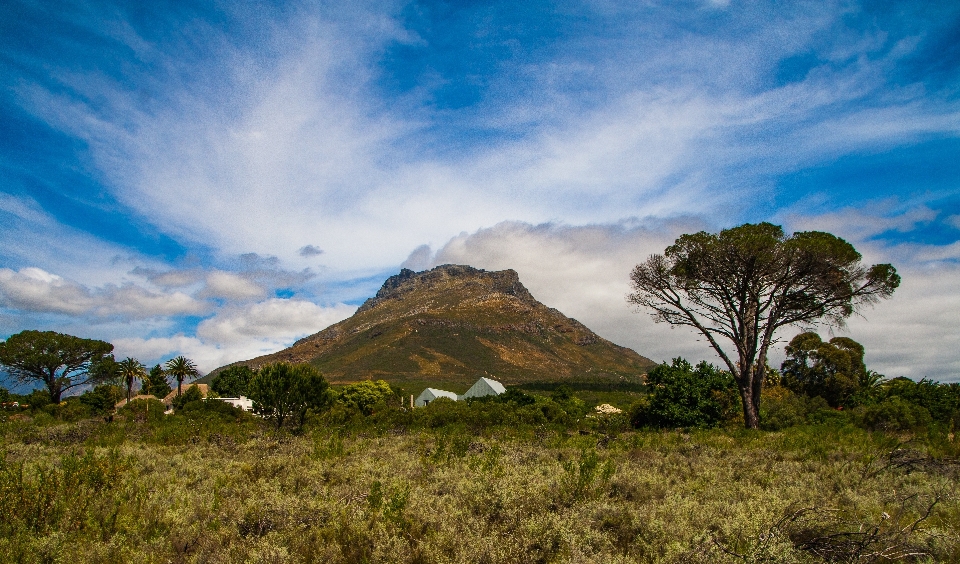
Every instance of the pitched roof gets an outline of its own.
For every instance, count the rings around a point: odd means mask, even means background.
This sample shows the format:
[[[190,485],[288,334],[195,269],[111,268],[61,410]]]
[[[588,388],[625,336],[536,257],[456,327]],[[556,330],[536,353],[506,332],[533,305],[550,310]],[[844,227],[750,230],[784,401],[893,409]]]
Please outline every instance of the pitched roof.
[[[205,397],[209,394],[209,386],[206,384],[198,384],[192,383],[190,384],[184,384],[182,387],[182,392],[185,393],[191,386],[197,386],[202,396]],[[177,397],[177,390],[175,387],[167,396],[162,399],[163,403],[168,404],[172,403],[173,399]]]
[[[504,386],[499,382],[485,377],[481,377],[462,397],[467,398],[481,397],[485,396],[502,394],[506,391]]]
[[[130,402],[140,399],[151,399],[158,400],[158,398],[151,394],[139,394],[130,398]],[[119,408],[122,407],[128,403],[126,397],[119,402],[115,404],[115,408]]]

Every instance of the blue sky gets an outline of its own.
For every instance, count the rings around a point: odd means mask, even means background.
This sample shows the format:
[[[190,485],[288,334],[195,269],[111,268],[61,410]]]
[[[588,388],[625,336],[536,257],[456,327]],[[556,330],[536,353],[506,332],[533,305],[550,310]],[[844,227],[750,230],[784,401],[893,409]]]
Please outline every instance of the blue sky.
[[[490,269],[515,268],[535,296],[614,340],[659,361],[679,355],[715,360],[692,335],[657,325],[625,303],[630,268],[683,233],[758,221],[776,221],[790,230],[824,229],[847,238],[872,262],[892,262],[905,277],[901,291],[840,331],[866,344],[868,365],[890,376],[960,380],[960,27],[960,6],[955,2],[727,2],[231,2],[225,3],[5,2],[0,25],[0,328],[2,337],[31,327],[111,340],[119,353],[154,363],[184,353],[206,369],[278,349],[348,315],[401,265],[421,269],[449,261]]]

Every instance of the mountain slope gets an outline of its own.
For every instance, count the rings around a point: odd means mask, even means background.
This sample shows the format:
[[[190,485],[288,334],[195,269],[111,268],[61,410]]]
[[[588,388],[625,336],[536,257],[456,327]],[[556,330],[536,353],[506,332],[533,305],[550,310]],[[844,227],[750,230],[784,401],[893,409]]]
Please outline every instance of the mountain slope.
[[[466,266],[445,265],[420,273],[405,269],[386,280],[376,296],[366,301],[352,317],[298,341],[288,349],[240,363],[255,367],[271,361],[312,362],[333,382],[347,382],[373,378],[396,382],[470,385],[478,376],[490,376],[506,384],[573,379],[636,379],[654,364],[651,360],[599,337],[582,324],[537,301],[521,283],[515,270],[490,272]]]

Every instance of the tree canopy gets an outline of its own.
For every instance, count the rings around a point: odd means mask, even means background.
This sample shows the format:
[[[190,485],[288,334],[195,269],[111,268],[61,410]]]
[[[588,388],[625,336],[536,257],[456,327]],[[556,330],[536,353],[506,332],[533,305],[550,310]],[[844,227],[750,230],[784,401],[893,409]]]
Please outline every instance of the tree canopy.
[[[862,388],[875,386],[882,377],[867,370],[864,360],[864,349],[861,344],[848,337],[835,337],[825,342],[815,332],[804,332],[794,337],[786,347],[787,357],[781,367],[784,386],[796,393],[802,393],[812,397],[823,397],[831,407],[851,406],[851,401]]]
[[[261,366],[249,383],[248,388],[249,397],[254,401],[254,412],[273,420],[278,430],[288,418],[296,418],[301,426],[304,422],[308,409],[318,410],[325,406],[328,400],[328,383],[316,368],[307,364],[292,364],[281,362]]]
[[[167,375],[160,364],[156,364],[149,372],[143,382],[142,393],[153,395],[160,399],[165,398],[172,390],[167,379]]]
[[[178,386],[176,395],[180,396],[182,392],[182,383],[188,377],[196,377],[200,374],[194,362],[182,356],[178,356],[165,363],[165,371],[176,379]]]
[[[138,360],[132,357],[128,357],[118,363],[119,371],[126,389],[126,398],[128,402],[131,398],[133,385],[136,379],[144,381],[147,375],[144,365]]]
[[[785,326],[807,323],[842,326],[847,318],[863,306],[891,296],[901,280],[891,264],[861,265],[861,256],[850,243],[829,233],[810,231],[786,235],[781,227],[768,223],[742,225],[713,234],[705,232],[683,235],[661,255],[656,253],[634,268],[631,275],[634,292],[627,297],[630,302],[651,310],[655,321],[693,328],[704,336],[734,376],[741,395],[746,427],[758,428],[760,395],[769,347],[776,342],[776,331]],[[721,340],[733,345],[733,350],[724,349]]]
[[[249,383],[255,374],[253,370],[245,365],[235,365],[227,368],[218,373],[211,383],[212,389],[221,396],[226,397],[235,397],[246,396]]]
[[[95,369],[98,363],[113,360],[112,355],[113,345],[104,341],[82,338],[50,331],[25,330],[10,337],[0,345],[0,363],[14,380],[21,384],[39,383],[45,386],[53,403],[60,403],[62,394],[66,391],[96,381],[101,377]]]

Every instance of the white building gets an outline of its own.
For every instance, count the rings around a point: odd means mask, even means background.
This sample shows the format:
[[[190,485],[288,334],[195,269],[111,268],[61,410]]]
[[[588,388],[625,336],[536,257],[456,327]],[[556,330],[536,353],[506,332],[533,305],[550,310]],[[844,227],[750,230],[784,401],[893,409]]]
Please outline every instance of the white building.
[[[423,407],[427,405],[431,402],[442,397],[450,399],[457,402],[458,398],[455,393],[447,391],[430,388],[426,388],[415,400],[415,406],[419,407]]]
[[[228,397],[210,398],[226,402],[245,411],[252,411],[252,399],[242,396],[236,398]]]
[[[460,398],[463,399],[474,398],[495,395],[499,395],[505,393],[505,387],[499,382],[488,378],[482,377]]]

